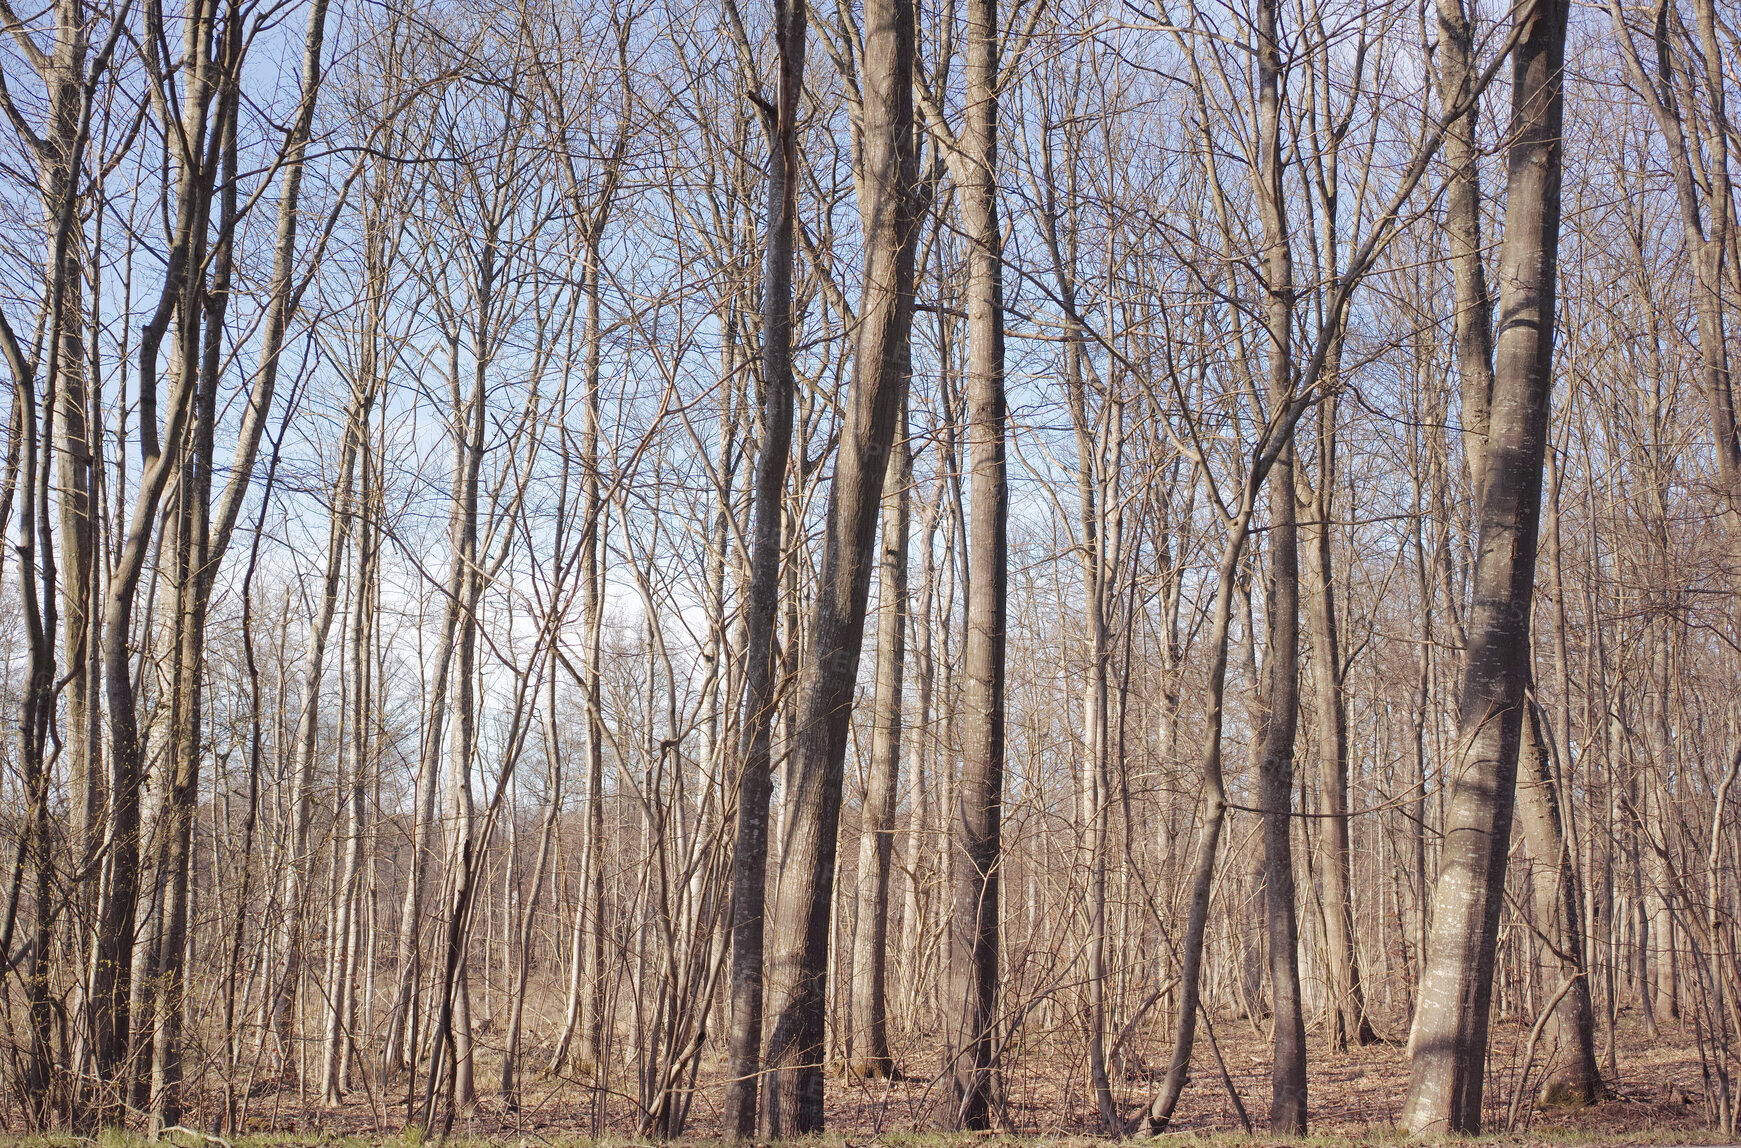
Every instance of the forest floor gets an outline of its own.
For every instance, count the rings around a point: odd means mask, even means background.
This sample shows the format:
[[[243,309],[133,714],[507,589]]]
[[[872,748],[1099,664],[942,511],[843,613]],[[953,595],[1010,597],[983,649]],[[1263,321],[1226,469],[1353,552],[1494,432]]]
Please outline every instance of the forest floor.
[[[1692,1030],[1669,1024],[1651,1038],[1641,1026],[1623,1017],[1617,1036],[1615,1071],[1606,1075],[1614,1096],[1596,1106],[1574,1111],[1537,1111],[1525,1098],[1507,1132],[1527,1028],[1504,1020],[1496,1025],[1488,1078],[1484,1143],[1513,1144],[1621,1145],[1722,1143],[1709,1128],[1699,1056]],[[869,1143],[924,1148],[969,1142],[980,1148],[1039,1139],[1063,1148],[1095,1142],[1098,1123],[1078,1040],[1057,1039],[1057,1054],[1033,1046],[1019,1051],[1006,1078],[1006,1126],[999,1134],[964,1139],[924,1134],[937,1089],[921,1072],[918,1054],[905,1066],[911,1076],[892,1081],[829,1077],[826,1144],[855,1148]],[[492,1089],[495,1061],[486,1034],[478,1041],[479,1103],[454,1123],[452,1139],[477,1144],[627,1143],[634,1131],[633,1079],[615,1080],[600,1124],[593,1125],[590,1097],[576,1081],[528,1080],[518,1112],[509,1111]],[[1408,1063],[1401,1042],[1388,1041],[1331,1054],[1317,1035],[1310,1054],[1309,1089],[1313,1144],[1400,1144],[1395,1125],[1407,1087]],[[1214,1025],[1225,1081],[1210,1043],[1200,1031],[1196,1063],[1167,1140],[1235,1141],[1248,1147],[1287,1142],[1264,1135],[1243,1136],[1228,1082],[1259,1130],[1266,1122],[1270,1064],[1268,1040],[1247,1021],[1223,1017]],[[402,1080],[384,1097],[371,1081],[340,1108],[323,1108],[296,1088],[256,1090],[247,1108],[247,1145],[404,1143],[405,1092]],[[1125,1116],[1135,1116],[1153,1095],[1165,1051],[1150,1047],[1113,1084]],[[721,1064],[706,1062],[688,1123],[688,1135],[699,1144],[718,1135]],[[1538,1063],[1525,1085],[1532,1097],[1542,1072]]]

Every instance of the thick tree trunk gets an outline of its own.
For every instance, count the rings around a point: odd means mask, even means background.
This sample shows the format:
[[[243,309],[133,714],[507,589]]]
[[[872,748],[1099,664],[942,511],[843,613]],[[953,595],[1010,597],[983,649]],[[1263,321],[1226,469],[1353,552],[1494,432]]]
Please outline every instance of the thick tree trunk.
[[[1511,829],[1518,755],[1529,678],[1530,620],[1542,481],[1550,403],[1562,160],[1562,69],[1568,10],[1565,0],[1546,0],[1518,14],[1529,22],[1514,52],[1513,109],[1505,232],[1501,255],[1500,324],[1477,523],[1479,531],[1461,709],[1459,751],[1453,770],[1427,965],[1410,1040],[1411,1076],[1403,1124],[1415,1134],[1478,1132],[1496,947]]]
[[[1453,125],[1447,137],[1447,158],[1454,167],[1447,211],[1457,305],[1457,359],[1462,388],[1465,456],[1478,505],[1488,482],[1485,464],[1494,389],[1492,310],[1481,252],[1480,197],[1473,132],[1477,107]],[[1526,841],[1536,861],[1538,905],[1543,920],[1557,925],[1564,905],[1579,903],[1575,869],[1563,863],[1563,837],[1548,752],[1532,715],[1520,734],[1523,767],[1517,775],[1517,797],[1524,822]],[[1571,958],[1573,982],[1558,1010],[1557,1035],[1563,1038],[1561,1068],[1544,1083],[1544,1097],[1551,1088],[1563,1104],[1589,1103],[1600,1095],[1601,1083],[1595,1074],[1593,1017],[1587,982],[1581,972],[1582,943],[1567,946],[1563,932],[1558,942],[1562,958]],[[1446,47],[1438,81],[1448,100],[1464,90],[1471,72],[1472,30],[1458,0],[1440,0],[1441,43]],[[1576,938],[1582,930],[1574,919],[1569,935]],[[1557,886],[1550,894],[1546,882]]]
[[[877,517],[900,407],[911,373],[910,345],[916,236],[917,172],[912,95],[915,42],[914,11],[909,0],[870,0],[865,11],[862,82],[860,210],[865,234],[864,272],[852,380],[830,494],[823,556],[805,662],[792,765],[792,815],[783,835],[776,918],[779,922],[770,987],[776,1010],[767,1048],[766,1128],[776,1137],[821,1130],[825,1004],[832,895],[845,753],[874,556]]]

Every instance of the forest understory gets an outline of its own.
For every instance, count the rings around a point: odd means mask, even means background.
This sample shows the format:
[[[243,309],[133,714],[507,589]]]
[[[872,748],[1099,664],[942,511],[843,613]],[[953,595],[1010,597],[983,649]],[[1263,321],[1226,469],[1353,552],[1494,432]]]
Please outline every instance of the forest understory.
[[[1527,1075],[1523,1070],[1532,1025],[1527,1018],[1499,1019],[1493,1026],[1483,1144],[1727,1144],[1702,1103],[1704,1072],[1691,1028],[1665,1021],[1653,1036],[1639,1019],[1625,1012],[1613,1030],[1613,1066],[1604,1075],[1610,1094],[1594,1105],[1571,1107],[1543,1104],[1536,1091],[1553,1055],[1538,1045]],[[625,1091],[633,1082],[614,1078],[596,1095],[591,1080],[572,1071],[526,1081],[518,1108],[506,1106],[489,1076],[480,1073],[478,1101],[456,1119],[448,1138],[459,1144],[634,1143],[641,1113]],[[323,1104],[314,1090],[258,1073],[247,1081],[240,1125],[222,1139],[254,1146],[326,1144],[343,1139],[365,1144],[419,1143],[419,1131],[406,1120],[405,1074],[384,1084],[373,1074],[338,1105]],[[1271,1072],[1270,1025],[1226,1014],[1214,1018],[1219,1057],[1207,1054],[1183,1095],[1165,1140],[1229,1139],[1248,1148],[1304,1141],[1267,1134],[1260,1119]],[[1003,1101],[992,1130],[967,1136],[964,1143],[992,1145],[1036,1138],[1105,1143],[1079,1034],[1053,1033],[1032,1040],[1003,1076]],[[1408,1085],[1408,1057],[1400,1034],[1311,1058],[1309,1076],[1313,1144],[1411,1142],[1397,1127]],[[955,1138],[934,1128],[939,1051],[934,1042],[900,1050],[895,1078],[865,1079],[834,1065],[826,1100],[827,1141],[850,1147],[872,1142],[943,1148]],[[1152,1097],[1167,1056],[1162,1034],[1133,1044],[1114,1077],[1122,1114],[1133,1121]],[[702,1057],[691,1110],[692,1143],[707,1144],[721,1120],[726,1063],[722,1050]],[[213,1090],[190,1096],[184,1131],[168,1134],[190,1144],[196,1128],[206,1143],[223,1099]],[[500,1057],[487,1028],[477,1035],[476,1051],[486,1061]],[[1257,1129],[1246,1130],[1230,1093],[1235,1093]],[[54,1144],[58,1138],[0,1139],[0,1143]],[[542,1045],[526,1050],[535,1062],[551,1050]]]

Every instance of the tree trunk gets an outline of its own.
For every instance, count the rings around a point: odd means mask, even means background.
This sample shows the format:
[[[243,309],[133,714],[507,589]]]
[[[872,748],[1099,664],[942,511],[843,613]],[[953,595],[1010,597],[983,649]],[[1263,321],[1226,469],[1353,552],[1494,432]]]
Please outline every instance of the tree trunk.
[[[454,564],[448,574],[442,623],[425,710],[417,774],[414,786],[411,855],[397,941],[397,978],[393,1008],[390,1013],[383,1065],[386,1072],[414,1069],[418,1054],[419,987],[422,975],[421,933],[430,874],[436,862],[436,807],[449,680],[459,612],[459,566]]]
[[[1201,993],[1202,963],[1219,840],[1228,808],[1222,766],[1222,739],[1230,625],[1240,572],[1241,555],[1249,529],[1249,503],[1231,525],[1219,560],[1215,599],[1206,636],[1209,660],[1205,698],[1205,725],[1199,768],[1203,792],[1204,811],[1191,878],[1187,928],[1183,939],[1173,1043],[1168,1069],[1154,1100],[1143,1115],[1142,1128],[1152,1135],[1166,1130],[1187,1081],[1194,1044]]]
[[[914,10],[909,0],[869,0],[865,16],[861,143],[862,169],[860,210],[865,234],[864,273],[852,379],[829,498],[824,549],[807,650],[792,763],[792,816],[784,834],[776,917],[779,922],[770,987],[777,1006],[766,1055],[765,1125],[775,1137],[818,1131],[822,1125],[824,1030],[829,928],[845,753],[874,556],[876,521],[902,399],[911,373],[910,342],[916,238],[917,169],[913,112]],[[793,40],[801,46],[802,8],[795,1]]]
[[[1304,1135],[1307,1119],[1306,1049],[1299,976],[1298,927],[1291,841],[1293,769],[1299,698],[1299,560],[1294,458],[1291,427],[1269,474],[1270,553],[1263,694],[1259,707],[1258,768],[1264,813],[1265,879],[1271,995],[1274,1004],[1271,1132],[1287,1135]],[[1294,288],[1282,161],[1281,59],[1277,0],[1259,0],[1257,30],[1260,162],[1258,198],[1264,222],[1265,255],[1264,298],[1268,336],[1269,400],[1273,409],[1283,409],[1292,398],[1294,379],[1292,315]]]
[[[796,202],[800,174],[797,144],[797,121],[805,58],[806,0],[778,0],[775,13],[778,73],[768,166],[768,231],[762,301],[763,437],[755,474],[755,504],[750,576],[747,592],[745,698],[732,872],[729,1060],[724,1119],[727,1137],[753,1138],[757,1127],[764,1003],[768,823],[772,789],[772,728],[780,700],[780,650],[777,646],[785,486],[792,436],[795,385],[792,364],[793,316],[792,283],[796,235]],[[788,632],[787,647],[797,639]]]
[[[969,345],[966,384],[970,489],[963,703],[965,713],[961,778],[957,789],[950,855],[953,890],[943,1052],[946,1078],[939,1123],[946,1128],[989,1129],[995,1092],[999,963],[999,873],[1005,745],[1005,677],[1008,563],[1008,495],[1005,453],[1004,334],[1001,231],[997,203],[999,32],[997,0],[968,0],[966,54],[967,107],[960,146],[966,159],[956,177],[961,189],[963,225],[968,246],[967,315]]]
[[[314,812],[316,746],[326,647],[337,606],[345,551],[351,534],[356,463],[373,396],[372,389],[353,389],[335,485],[326,559],[320,596],[309,634],[302,677],[302,702],[292,749],[294,757],[289,863],[284,866],[283,908],[287,919],[281,944],[284,966],[275,983],[272,1021],[277,1040],[281,1073],[288,1077],[295,1075],[291,1051],[294,1047],[294,1010],[302,973],[307,891],[313,866],[310,843]]]
[[[55,42],[41,80],[52,101],[48,129],[36,150],[47,243],[52,262],[47,278],[59,297],[53,305],[48,338],[57,343],[46,391],[57,399],[56,459],[60,554],[56,572],[62,579],[61,606],[65,621],[67,766],[73,854],[81,868],[95,846],[104,787],[101,775],[100,707],[90,704],[97,650],[93,569],[97,534],[92,495],[97,444],[87,415],[93,406],[83,326],[85,319],[86,236],[83,215],[73,207],[77,202],[88,129],[83,125],[90,48],[83,5],[77,0],[58,0]],[[87,910],[94,900],[85,895]]]
[[[174,155],[176,213],[156,308],[141,332],[136,351],[140,467],[133,508],[110,570],[102,617],[102,663],[110,734],[109,842],[106,879],[99,908],[91,1006],[97,1078],[110,1088],[99,1104],[103,1124],[122,1123],[135,1036],[132,1012],[141,869],[141,798],[147,756],[139,728],[138,693],[132,674],[133,611],[156,531],[161,498],[179,462],[179,447],[192,415],[199,374],[198,368],[178,370],[167,405],[169,414],[159,427],[158,360],[173,317],[197,311],[197,273],[207,228],[211,178],[202,150],[207,137],[215,69],[206,67],[215,22],[216,0],[206,0],[186,17],[188,70]]]
[[[603,608],[601,546],[608,516],[602,504],[601,439],[602,297],[602,234],[614,198],[616,165],[613,161],[605,184],[587,214],[582,288],[585,295],[583,424],[579,464],[582,486],[578,576],[583,644],[579,681],[584,709],[585,808],[580,881],[572,938],[570,976],[563,1029],[550,1062],[550,1072],[559,1073],[567,1066],[574,1034],[580,1028],[585,1072],[596,1080],[601,1058],[605,1000],[604,957],[608,920],[604,867],[603,716],[601,686]]]
[[[1481,104],[1471,91],[1477,81],[1473,27],[1461,0],[1437,0],[1439,34],[1437,83],[1442,107],[1449,108],[1469,100],[1466,112],[1447,123],[1443,153],[1450,172],[1445,211],[1456,302],[1455,321],[1456,352],[1463,405],[1463,439],[1477,506],[1487,474],[1482,459],[1488,432],[1493,385],[1492,299],[1486,280],[1481,231],[1481,196],[1476,135]]]
[[[1565,841],[1553,757],[1538,710],[1532,703],[1523,728],[1517,786],[1518,815],[1532,860],[1534,904],[1538,921],[1550,944],[1544,946],[1568,987],[1555,1008],[1552,1029],[1558,1050],[1537,1095],[1542,1107],[1578,1108],[1599,1101],[1605,1092],[1596,1063],[1592,996],[1583,961],[1582,906],[1575,871],[1575,860]]]
[[[1311,642],[1320,790],[1326,815],[1320,840],[1330,1000],[1326,1028],[1330,1049],[1343,1050],[1351,1040],[1364,1046],[1377,1041],[1368,1016],[1355,937],[1350,866],[1349,771],[1348,732],[1331,547],[1332,510],[1335,484],[1335,400],[1332,396],[1320,405],[1319,473],[1313,499],[1313,520],[1304,530],[1308,560],[1308,626]]]
[[[171,778],[158,819],[160,837],[159,880],[165,882],[161,942],[157,953],[153,1013],[156,1019],[152,1071],[153,1116],[160,1127],[181,1124],[182,1045],[192,873],[192,835],[197,814],[201,748],[205,631],[214,570],[211,553],[211,475],[225,314],[229,299],[232,249],[229,238],[236,219],[236,90],[227,84],[219,105],[217,134],[221,139],[225,185],[220,197],[219,242],[211,257],[212,279],[194,276],[180,322],[184,371],[198,372],[191,425],[180,468],[176,520],[175,650],[171,712]],[[224,69],[234,68],[239,60],[242,21],[238,8],[231,6],[224,30]]]
[[[536,914],[547,877],[557,824],[561,811],[563,773],[558,738],[554,663],[548,669],[548,717],[546,751],[549,790],[545,814],[542,820],[532,876],[514,929],[518,942],[519,959],[513,970],[513,987],[508,998],[509,1016],[503,1050],[500,1087],[504,1102],[510,1111],[518,1111],[520,1102],[520,1072],[523,1014],[535,934]]]
[[[1478,517],[1478,542],[1462,696],[1458,758],[1454,764],[1427,965],[1410,1040],[1412,1066],[1403,1124],[1416,1134],[1472,1134],[1479,1131],[1495,955],[1513,811],[1519,744],[1529,677],[1530,621],[1543,469],[1552,385],[1552,360],[1562,159],[1562,69],[1568,10],[1565,0],[1546,0],[1519,15],[1529,21],[1514,52],[1513,110],[1505,231],[1501,255],[1500,324]]]
[[[850,1040],[865,1042],[861,1053],[855,1047],[854,1074],[862,1078],[887,1078],[895,1074],[887,1033],[887,979],[890,889],[895,836],[902,733],[902,695],[904,680],[911,455],[904,405],[883,494],[876,681],[870,771],[865,794],[859,856],[859,921],[854,943]]]
[[[1452,240],[1457,322],[1457,358],[1462,387],[1465,455],[1478,504],[1488,481],[1485,464],[1494,389],[1492,310],[1480,248],[1480,198],[1473,133],[1476,108],[1447,133],[1447,158],[1454,165],[1447,213]],[[1565,938],[1581,935],[1578,921],[1563,922],[1563,906],[1579,904],[1575,870],[1566,861],[1551,763],[1533,712],[1520,732],[1523,769],[1517,774],[1517,793],[1527,843],[1536,861],[1538,908],[1544,921],[1555,927],[1560,956],[1582,970],[1582,942],[1568,945]],[[1579,970],[1559,1007],[1556,1034],[1563,1038],[1561,1069],[1544,1081],[1544,1098],[1551,1088],[1562,1104],[1588,1103],[1599,1097],[1602,1083],[1595,1073],[1593,1017],[1587,982]],[[1448,47],[1439,78],[1442,92],[1449,96],[1462,90],[1470,73],[1472,33],[1458,0],[1440,0],[1441,42]]]
[[[1268,636],[1257,736],[1258,771],[1264,811],[1265,891],[1270,987],[1274,1004],[1271,1132],[1284,1135],[1304,1135],[1307,1119],[1306,1041],[1299,979],[1298,928],[1291,842],[1294,745],[1298,710],[1298,635],[1299,577],[1293,458],[1289,447],[1273,466],[1269,477],[1270,517],[1270,583],[1266,613]],[[1286,361],[1279,347],[1274,353]]]
[[[349,779],[344,864],[339,880],[326,993],[327,1026],[322,1074],[322,1103],[328,1107],[340,1107],[347,1084],[343,1072],[352,1038],[348,1022],[356,990],[347,971],[358,963],[354,936],[362,874],[371,727],[373,720],[370,649],[374,631],[373,585],[378,546],[376,531],[380,520],[375,511],[374,459],[367,426],[362,430],[360,516],[362,521],[356,553],[356,572],[351,604],[349,647],[350,656]]]
[[[480,626],[478,612],[484,585],[479,553],[479,480],[485,447],[487,357],[480,350],[473,365],[472,394],[462,404],[456,379],[452,399],[456,438],[465,460],[461,484],[453,494],[460,507],[451,558],[461,569],[460,617],[455,653],[453,719],[447,775],[450,836],[448,863],[458,887],[453,915],[461,921],[461,943],[448,974],[453,1013],[445,1032],[450,1055],[449,1116],[467,1110],[476,1102],[469,990],[469,948],[463,944],[475,876],[470,871],[480,866],[470,773],[477,753],[477,658]],[[495,270],[495,235],[487,233],[477,286],[478,332],[490,330]]]
[[[17,583],[27,647],[26,680],[19,699],[18,752],[21,780],[29,806],[16,833],[4,919],[0,924],[0,953],[9,953],[28,866],[32,871],[31,893],[35,904],[29,959],[22,972],[28,1009],[29,1053],[20,1075],[28,1128],[46,1131],[50,1123],[49,1097],[53,1067],[51,1043],[53,1014],[49,990],[50,901],[54,861],[50,846],[50,771],[45,749],[54,709],[55,561],[49,546],[49,455],[53,438],[53,388],[49,387],[39,429],[36,398],[37,379],[8,325],[3,326],[7,364],[13,375],[13,409],[19,452],[7,461],[18,466],[6,476],[23,486],[16,548],[20,567]]]

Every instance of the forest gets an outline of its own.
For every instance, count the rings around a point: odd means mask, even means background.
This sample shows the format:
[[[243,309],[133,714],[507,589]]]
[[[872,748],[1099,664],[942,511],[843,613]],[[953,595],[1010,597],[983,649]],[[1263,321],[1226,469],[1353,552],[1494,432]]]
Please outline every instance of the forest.
[[[934,1132],[1115,1138],[1180,1133],[1741,1135],[1741,438],[1730,358],[1741,345],[1740,161],[1741,17],[1719,0],[33,0],[0,1],[0,344],[8,415],[0,487],[0,1136],[179,1137],[230,1148],[243,1136],[766,1140]]]

